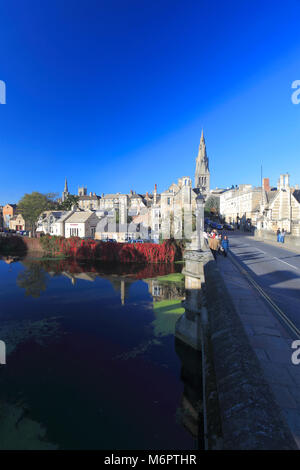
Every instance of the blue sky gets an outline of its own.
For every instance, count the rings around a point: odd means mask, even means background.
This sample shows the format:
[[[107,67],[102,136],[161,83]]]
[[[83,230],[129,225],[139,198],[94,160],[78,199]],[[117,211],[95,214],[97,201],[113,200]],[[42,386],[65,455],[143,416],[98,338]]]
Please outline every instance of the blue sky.
[[[0,79],[5,81],[7,89],[7,103],[0,106],[0,161],[1,165],[0,204],[18,201],[25,192],[62,192],[66,175],[70,190],[76,193],[79,184],[98,194],[134,190],[141,192],[151,191],[156,183],[160,192],[183,175],[194,177],[195,163],[202,126],[205,134],[210,165],[212,187],[223,187],[241,183],[259,184],[261,163],[264,176],[269,176],[275,186],[280,173],[290,172],[292,184],[300,183],[299,147],[300,141],[300,106],[291,103],[292,82],[300,78],[300,2],[296,0],[277,2],[266,0],[193,1],[187,0],[113,0],[57,1],[12,0],[0,3]]]

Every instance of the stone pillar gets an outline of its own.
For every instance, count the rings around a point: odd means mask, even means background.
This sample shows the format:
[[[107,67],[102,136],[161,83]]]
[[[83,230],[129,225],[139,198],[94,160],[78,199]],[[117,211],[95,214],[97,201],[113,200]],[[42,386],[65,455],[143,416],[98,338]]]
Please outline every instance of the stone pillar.
[[[185,269],[182,271],[185,276],[185,300],[182,305],[185,309],[185,313],[177,320],[175,332],[176,337],[194,349],[201,350],[201,323],[202,301],[202,284],[204,283],[203,258],[204,253],[199,250],[186,250],[185,255]]]
[[[191,244],[189,248],[194,251],[199,251],[203,249],[204,245],[203,230],[204,232],[204,198],[201,193],[197,196],[196,201],[196,209],[195,213],[196,217],[196,230],[193,234],[192,236],[192,240]]]

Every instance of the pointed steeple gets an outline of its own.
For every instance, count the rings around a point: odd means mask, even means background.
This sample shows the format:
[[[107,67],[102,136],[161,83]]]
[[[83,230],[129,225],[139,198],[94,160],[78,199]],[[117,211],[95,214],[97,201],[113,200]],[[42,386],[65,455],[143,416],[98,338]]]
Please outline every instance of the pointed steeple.
[[[68,189],[67,178],[65,178],[65,183],[64,192],[68,193]]]
[[[207,194],[209,190],[210,175],[209,170],[209,161],[207,156],[205,139],[203,129],[202,129],[198,153],[196,160],[195,184],[195,188],[200,188],[202,193]]]
[[[208,170],[208,160],[206,150],[206,145],[204,136],[203,129],[202,130],[199,147],[197,159],[197,164],[199,167],[199,171],[201,166],[201,168],[202,172],[204,169]]]

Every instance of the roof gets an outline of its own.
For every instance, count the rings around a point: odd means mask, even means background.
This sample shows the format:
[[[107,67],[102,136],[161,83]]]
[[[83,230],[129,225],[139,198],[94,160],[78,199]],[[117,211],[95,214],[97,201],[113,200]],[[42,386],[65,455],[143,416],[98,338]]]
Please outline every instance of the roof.
[[[107,194],[103,196],[102,195],[102,199],[115,199],[120,197],[121,196],[126,196],[126,195],[118,193],[114,193],[116,194]]]
[[[61,216],[58,220],[58,222],[62,222],[66,220],[66,218],[67,218],[74,212],[72,211],[65,211],[67,212],[63,212]]]
[[[267,194],[268,203],[271,204],[274,200],[276,197],[278,193],[278,191],[268,191]]]
[[[82,195],[84,196],[79,196],[79,200],[94,200],[98,199],[97,200],[101,198],[100,196],[95,195],[89,196],[91,195]]]
[[[143,199],[143,196],[139,194],[133,193],[134,194],[130,194],[129,197],[135,199],[133,198]]]
[[[95,212],[89,211],[75,211],[66,222],[67,223],[82,223],[86,221],[92,216],[94,215],[95,217]]]

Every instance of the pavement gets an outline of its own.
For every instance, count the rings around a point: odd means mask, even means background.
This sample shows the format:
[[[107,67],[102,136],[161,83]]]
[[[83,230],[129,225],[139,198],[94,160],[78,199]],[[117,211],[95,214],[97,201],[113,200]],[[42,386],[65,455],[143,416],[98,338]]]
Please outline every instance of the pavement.
[[[291,358],[294,351],[291,346],[294,341],[300,339],[300,255],[275,244],[262,242],[246,234],[234,233],[229,235],[230,245],[230,251],[229,256],[225,258],[220,254],[217,258],[217,264],[243,325],[250,342],[258,358],[265,377],[271,388],[275,398],[298,446],[300,449],[300,365],[294,365]]]

